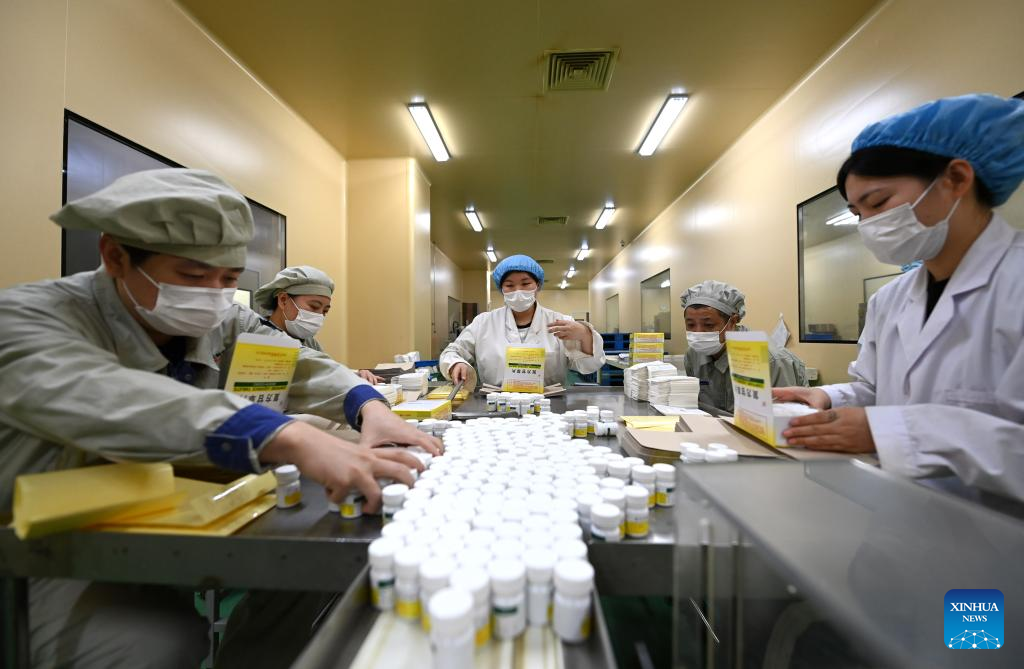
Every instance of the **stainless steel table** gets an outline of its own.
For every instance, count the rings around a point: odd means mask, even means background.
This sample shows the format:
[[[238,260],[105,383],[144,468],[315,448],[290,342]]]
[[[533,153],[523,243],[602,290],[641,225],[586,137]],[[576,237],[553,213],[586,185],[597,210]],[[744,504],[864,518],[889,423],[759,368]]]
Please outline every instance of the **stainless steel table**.
[[[9,624],[25,633],[25,579],[32,577],[68,578],[110,582],[143,583],[178,586],[204,590],[227,588],[346,592],[366,564],[366,545],[380,534],[380,516],[367,516],[357,520],[346,520],[328,513],[322,486],[304,481],[302,507],[286,510],[274,509],[230,537],[189,536],[82,531],[70,532],[30,541],[19,541],[9,527],[0,527],[0,577],[5,578],[11,615],[4,615]],[[642,540],[627,540],[619,544],[591,545],[591,559],[597,571],[597,590],[606,595],[668,594],[672,589],[672,551],[676,539],[672,514],[667,510],[657,509],[652,513],[651,536]],[[595,404],[621,415],[645,415],[653,413],[649,404],[627,399],[621,391],[600,387],[576,387],[552,399],[552,411],[559,413]],[[458,411],[479,411],[485,409],[485,399],[477,395],[470,398]],[[594,438],[594,443],[617,447],[617,438]]]

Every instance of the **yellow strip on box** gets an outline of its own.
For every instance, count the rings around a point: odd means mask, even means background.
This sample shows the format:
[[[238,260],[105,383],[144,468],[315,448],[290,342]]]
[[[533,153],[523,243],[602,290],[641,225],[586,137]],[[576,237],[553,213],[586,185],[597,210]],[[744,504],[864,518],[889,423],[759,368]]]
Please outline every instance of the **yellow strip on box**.
[[[447,400],[417,400],[405,402],[393,408],[393,412],[401,418],[422,420],[427,419],[434,419],[447,420],[451,418],[452,408],[451,402]]]
[[[647,343],[639,342],[637,343],[631,343],[629,351],[633,352],[654,353],[663,353],[664,349],[664,343]]]
[[[631,334],[630,340],[631,344],[635,342],[638,343],[664,343],[665,334],[660,332],[652,333],[635,332]]]

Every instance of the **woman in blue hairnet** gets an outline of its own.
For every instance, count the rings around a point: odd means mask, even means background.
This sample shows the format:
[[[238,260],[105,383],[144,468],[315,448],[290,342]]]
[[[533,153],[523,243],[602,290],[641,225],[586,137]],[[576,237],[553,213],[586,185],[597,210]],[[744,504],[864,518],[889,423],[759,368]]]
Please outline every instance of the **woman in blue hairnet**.
[[[543,348],[545,352],[544,371],[544,386],[564,382],[568,368],[583,374],[596,372],[604,363],[603,340],[590,323],[574,321],[572,317],[546,308],[538,304],[537,297],[544,283],[544,271],[535,260],[525,255],[515,255],[502,260],[492,272],[493,281],[504,297],[505,306],[479,315],[461,333],[458,338],[442,351],[439,362],[442,373],[454,382],[467,381],[470,387],[475,387],[477,378],[490,385],[501,387],[505,378],[507,351],[509,347]]]
[[[969,496],[1000,503],[1000,498],[1024,499],[1024,232],[1011,227],[995,208],[1005,204],[1024,179],[1024,101],[988,95],[970,95],[934,101],[867,127],[853,142],[852,154],[839,171],[838,186],[852,212],[860,216],[859,231],[866,246],[882,262],[900,265],[920,260],[924,263],[881,289],[870,301],[857,360],[850,366],[851,382],[815,388],[780,388],[775,398],[802,401],[823,411],[793,421],[785,435],[790,443],[817,449],[853,452],[877,451],[882,468]]]

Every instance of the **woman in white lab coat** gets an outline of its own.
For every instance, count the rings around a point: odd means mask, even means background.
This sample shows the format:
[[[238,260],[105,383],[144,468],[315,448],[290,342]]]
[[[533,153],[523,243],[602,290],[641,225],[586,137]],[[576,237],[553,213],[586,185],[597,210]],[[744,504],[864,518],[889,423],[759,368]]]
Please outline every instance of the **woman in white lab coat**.
[[[484,383],[500,387],[504,381],[506,366],[506,350],[510,347],[532,347],[545,349],[544,386],[565,382],[568,368],[583,374],[596,372],[604,363],[603,340],[590,323],[574,321],[571,316],[555,312],[540,305],[536,300],[544,281],[544,271],[536,261],[526,255],[514,255],[505,259],[497,265],[492,274],[493,281],[504,297],[505,306],[479,315],[457,338],[442,351],[439,362],[442,374],[453,382],[468,381],[469,387],[475,387],[477,376]]]
[[[881,289],[869,303],[859,354],[850,368],[852,382],[815,388],[782,388],[775,391],[776,399],[803,401],[823,411],[793,421],[785,434],[790,444],[825,450],[878,453],[883,469],[975,497],[989,497],[987,493],[1024,501],[1024,232],[1011,228],[995,208],[1006,202],[1024,179],[1024,101],[981,94],[937,100],[867,127],[854,141],[851,156],[839,171],[838,184],[852,212],[860,216],[859,231],[866,245],[881,262],[902,265],[921,259],[924,263]]]

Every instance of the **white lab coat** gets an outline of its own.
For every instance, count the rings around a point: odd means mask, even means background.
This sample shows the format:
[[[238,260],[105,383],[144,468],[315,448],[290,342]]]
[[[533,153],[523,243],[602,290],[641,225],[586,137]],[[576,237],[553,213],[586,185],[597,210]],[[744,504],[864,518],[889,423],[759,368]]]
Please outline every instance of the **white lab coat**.
[[[857,360],[850,365],[851,383],[823,386],[835,406],[864,406],[883,469],[909,477],[921,478],[954,474],[969,486],[1024,501],[1024,232],[1013,229],[997,214],[965,255],[926,322],[925,317],[927,281],[926,268],[920,267],[882,288],[870,301]]]
[[[500,386],[504,379],[506,348],[510,346],[542,347],[546,350],[545,365],[545,385],[565,382],[568,368],[583,374],[595,373],[604,363],[603,338],[589,323],[584,323],[592,333],[593,356],[583,353],[579,341],[563,341],[548,332],[548,327],[556,320],[573,321],[572,317],[546,308],[538,304],[536,313],[524,340],[520,336],[511,308],[506,306],[478,315],[458,337],[442,351],[439,362],[442,375],[450,379],[449,371],[452,365],[462,361],[472,366],[483,383]]]

